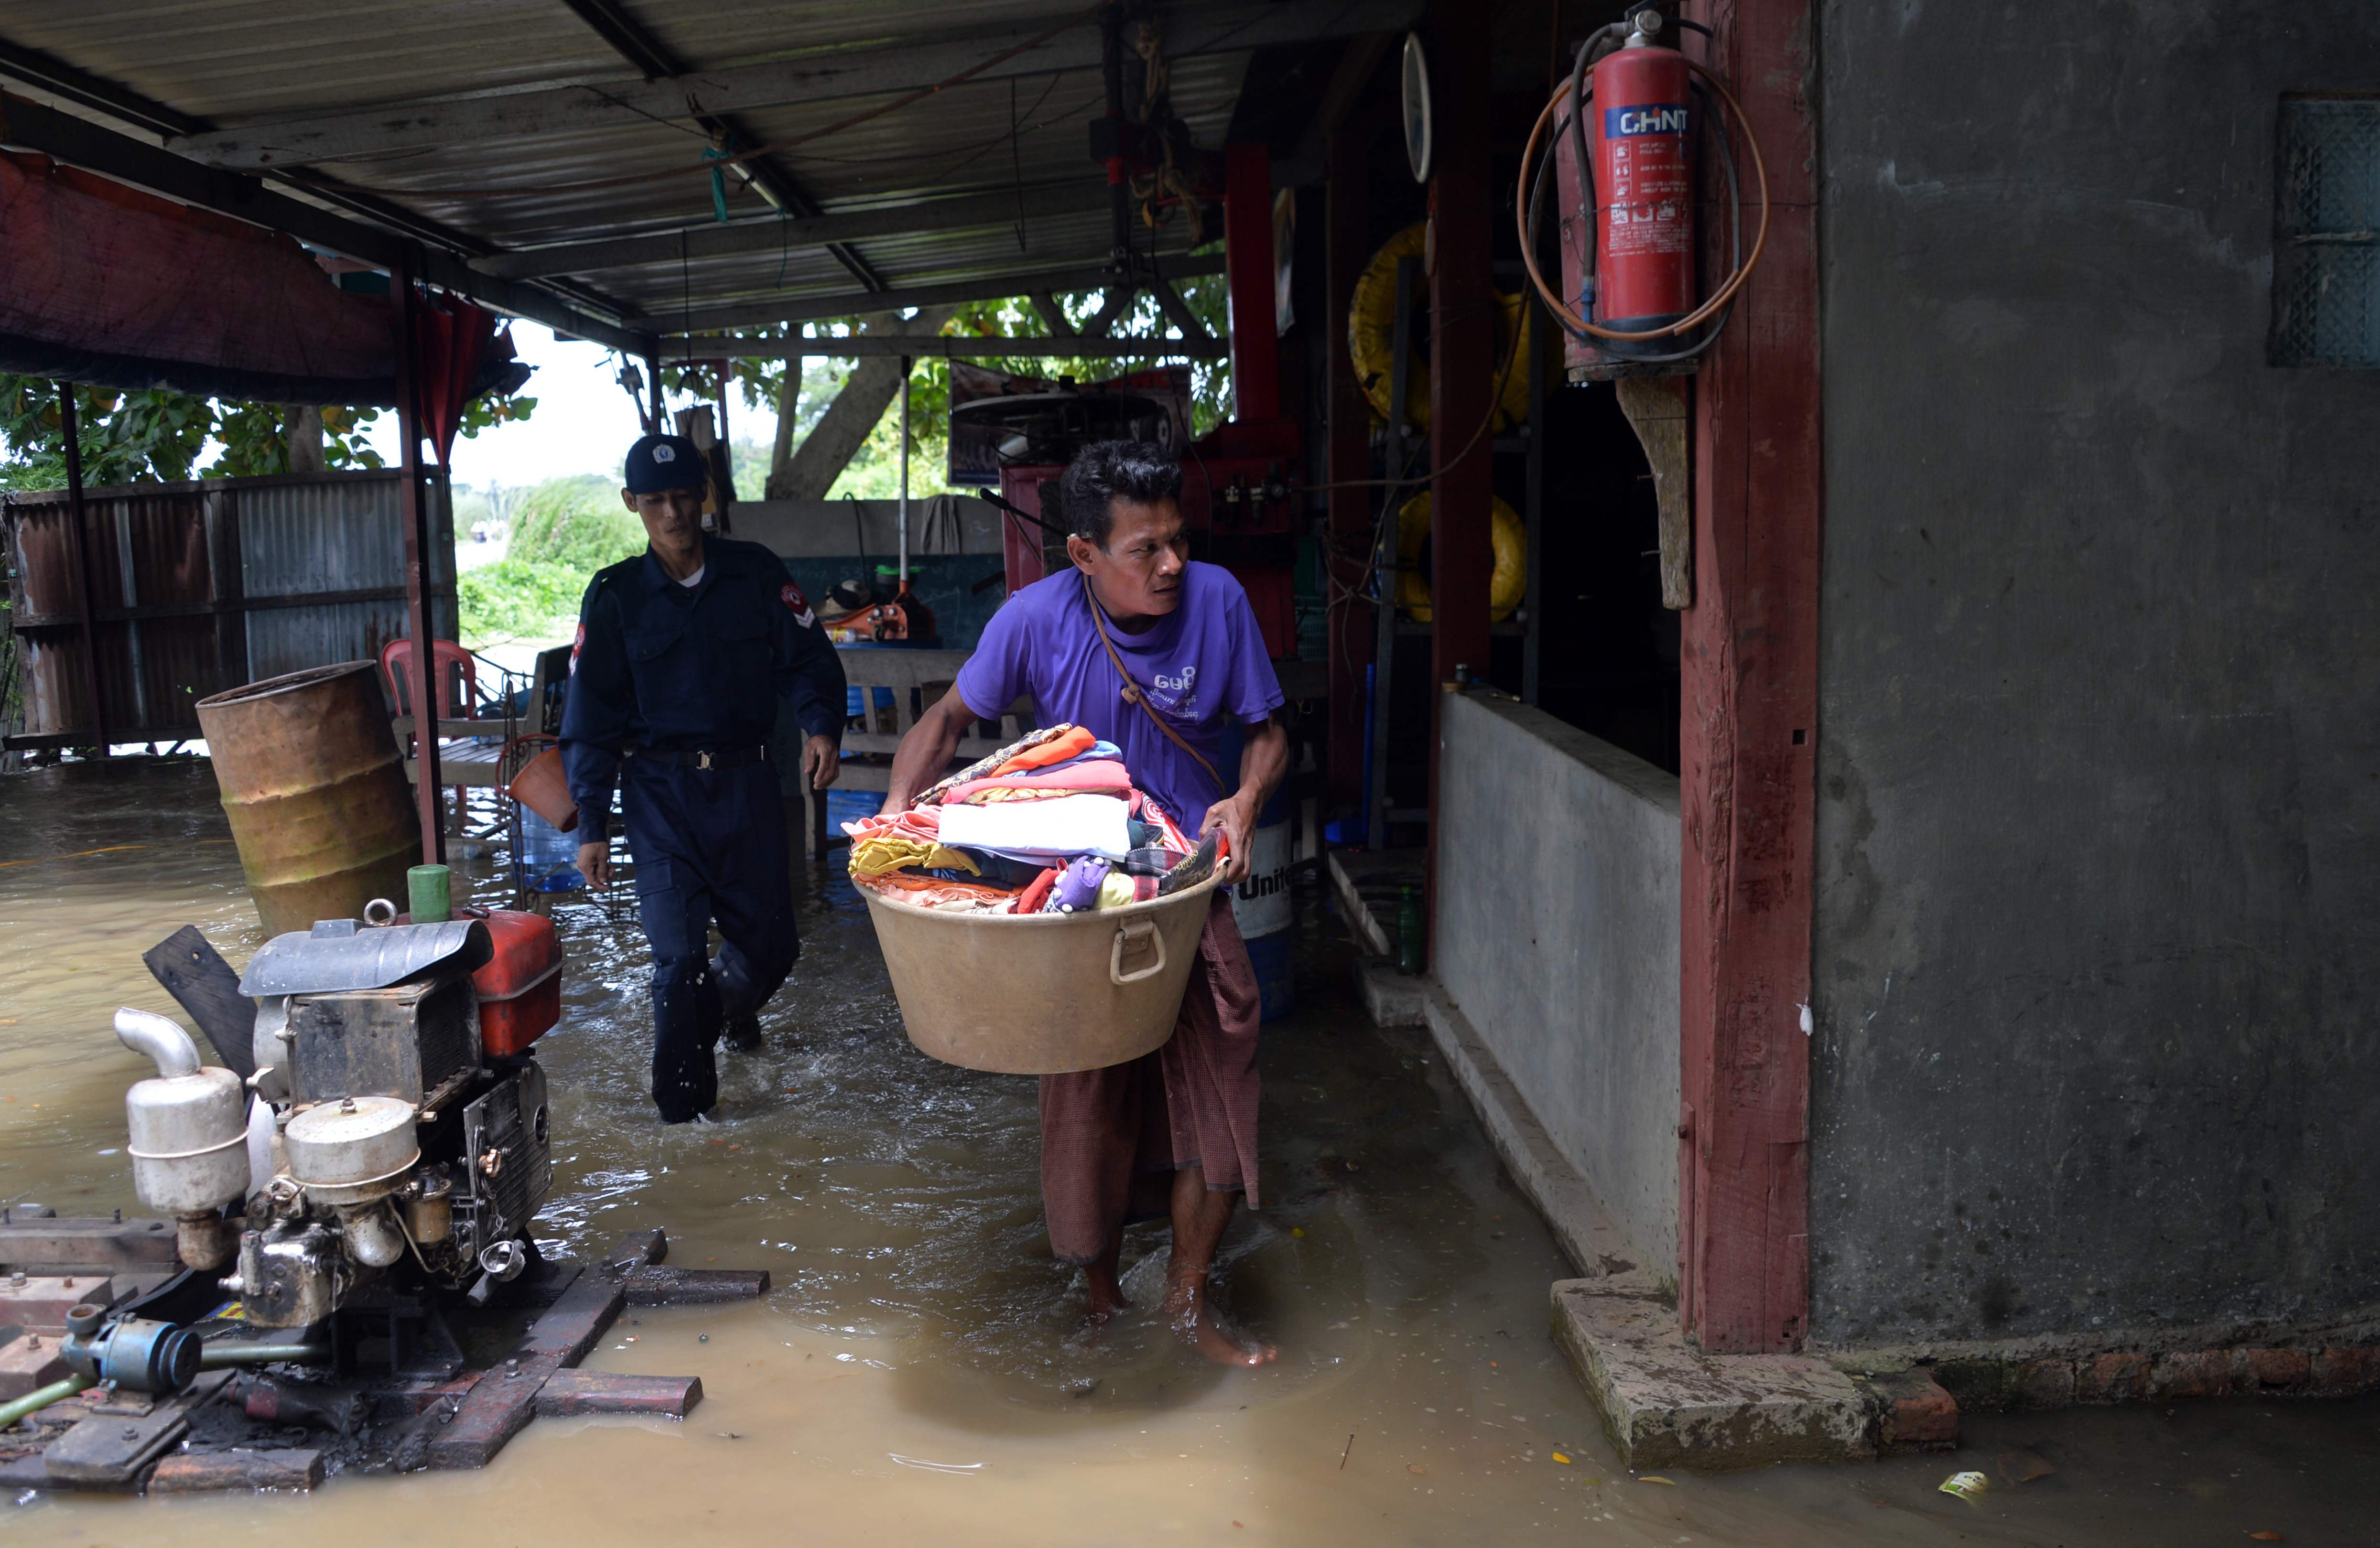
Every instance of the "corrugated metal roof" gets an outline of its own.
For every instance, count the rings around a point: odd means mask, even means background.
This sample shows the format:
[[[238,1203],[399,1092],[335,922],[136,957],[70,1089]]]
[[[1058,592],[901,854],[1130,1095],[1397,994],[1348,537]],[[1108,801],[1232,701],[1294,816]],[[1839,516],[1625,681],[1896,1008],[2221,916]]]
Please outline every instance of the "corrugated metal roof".
[[[419,0],[407,6],[358,0],[137,0],[101,6],[10,5],[0,33],[189,116],[222,127],[577,82],[636,82],[638,75],[562,0]],[[711,186],[701,159],[707,139],[690,121],[654,120],[578,131],[468,141],[329,163],[317,170],[501,249],[686,228],[712,219]],[[771,156],[771,166],[826,212],[1016,186],[1100,180],[1087,133],[1103,103],[1098,70],[1077,69],[1019,79],[974,81]],[[625,0],[625,9],[661,45],[699,71],[733,67],[911,38],[939,42],[984,36],[987,58],[1019,33],[1091,14],[1048,0],[933,0],[891,7],[876,0],[769,0],[729,6],[709,0]],[[854,244],[892,288],[1107,259],[1111,233],[1104,214],[1032,222],[1021,251],[1013,226],[924,232]],[[783,294],[793,299],[849,293],[857,286],[842,262],[818,247],[775,253],[592,272],[577,278],[634,313]],[[1242,89],[1248,55],[1243,52],[1196,55],[1172,62],[1171,102],[1199,146],[1220,147]],[[764,145],[797,139],[893,98],[816,101],[743,113],[743,128]],[[731,218],[768,220],[768,205],[732,179]],[[1211,0],[1177,0],[1177,14],[1207,9]]]

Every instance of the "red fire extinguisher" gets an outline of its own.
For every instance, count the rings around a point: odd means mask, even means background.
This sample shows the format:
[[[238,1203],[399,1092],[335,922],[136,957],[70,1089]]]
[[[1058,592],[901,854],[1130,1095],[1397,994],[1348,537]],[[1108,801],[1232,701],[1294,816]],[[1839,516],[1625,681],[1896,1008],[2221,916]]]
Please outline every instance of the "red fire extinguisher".
[[[1599,205],[1594,320],[1613,332],[1638,333],[1668,328],[1694,309],[1694,230],[1689,136],[1691,117],[1689,68],[1683,54],[1653,42],[1645,30],[1632,30],[1624,44],[1595,65],[1589,120]],[[1631,349],[1627,341],[1611,341],[1612,354],[1656,353],[1672,345]]]
[[[1709,33],[1699,22],[1668,20],[1650,5],[1642,5],[1626,20],[1600,30],[1581,47],[1572,74],[1542,110],[1524,154],[1515,206],[1524,260],[1545,308],[1571,337],[1565,358],[1574,380],[1628,374],[1662,367],[1686,369],[1714,344],[1766,244],[1770,207],[1761,151],[1734,96],[1709,67],[1657,41],[1670,24]],[[1698,141],[1717,150],[1727,198],[1729,270],[1698,299],[1693,152]],[[1557,292],[1538,268],[1536,246],[1548,185],[1560,183],[1561,284]],[[1747,154],[1759,220],[1746,251],[1743,190],[1731,139],[1708,115],[1723,105]]]

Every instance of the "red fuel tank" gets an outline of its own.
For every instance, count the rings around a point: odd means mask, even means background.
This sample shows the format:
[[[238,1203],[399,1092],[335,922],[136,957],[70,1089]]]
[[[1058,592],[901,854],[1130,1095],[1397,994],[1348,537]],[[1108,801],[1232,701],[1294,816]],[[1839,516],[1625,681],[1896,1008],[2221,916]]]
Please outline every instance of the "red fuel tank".
[[[1689,158],[1690,82],[1687,62],[1679,51],[1642,41],[1641,37],[1606,55],[1593,67],[1592,135],[1597,211],[1597,291],[1592,320],[1603,327],[1636,333],[1664,326],[1694,310],[1695,299],[1692,168]],[[1599,347],[1611,355],[1662,354],[1677,347],[1673,341],[1600,341]]]
[[[495,1058],[521,1054],[558,1022],[562,954],[552,919],[534,913],[490,909],[483,916],[495,946],[492,959],[471,975],[480,1004],[480,1039],[484,1054]]]

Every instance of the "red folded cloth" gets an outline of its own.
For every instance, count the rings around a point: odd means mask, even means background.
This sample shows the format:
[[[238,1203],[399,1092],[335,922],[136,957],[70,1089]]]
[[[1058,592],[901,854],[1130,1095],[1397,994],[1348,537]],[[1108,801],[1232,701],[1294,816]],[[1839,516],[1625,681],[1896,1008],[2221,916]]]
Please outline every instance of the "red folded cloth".
[[[1007,789],[1041,792],[1111,792],[1122,795],[1132,790],[1130,776],[1122,763],[1111,760],[1097,760],[1043,773],[1000,775],[962,783],[945,793],[944,804],[965,804],[981,792]]]

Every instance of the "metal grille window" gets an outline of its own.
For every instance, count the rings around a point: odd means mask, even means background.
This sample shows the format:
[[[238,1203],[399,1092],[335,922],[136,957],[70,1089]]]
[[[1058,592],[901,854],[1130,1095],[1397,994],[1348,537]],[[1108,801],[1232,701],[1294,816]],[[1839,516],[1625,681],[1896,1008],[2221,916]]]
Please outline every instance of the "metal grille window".
[[[2380,369],[2380,98],[2306,97],[2285,99],[2281,103],[2272,356],[2275,365]]]

